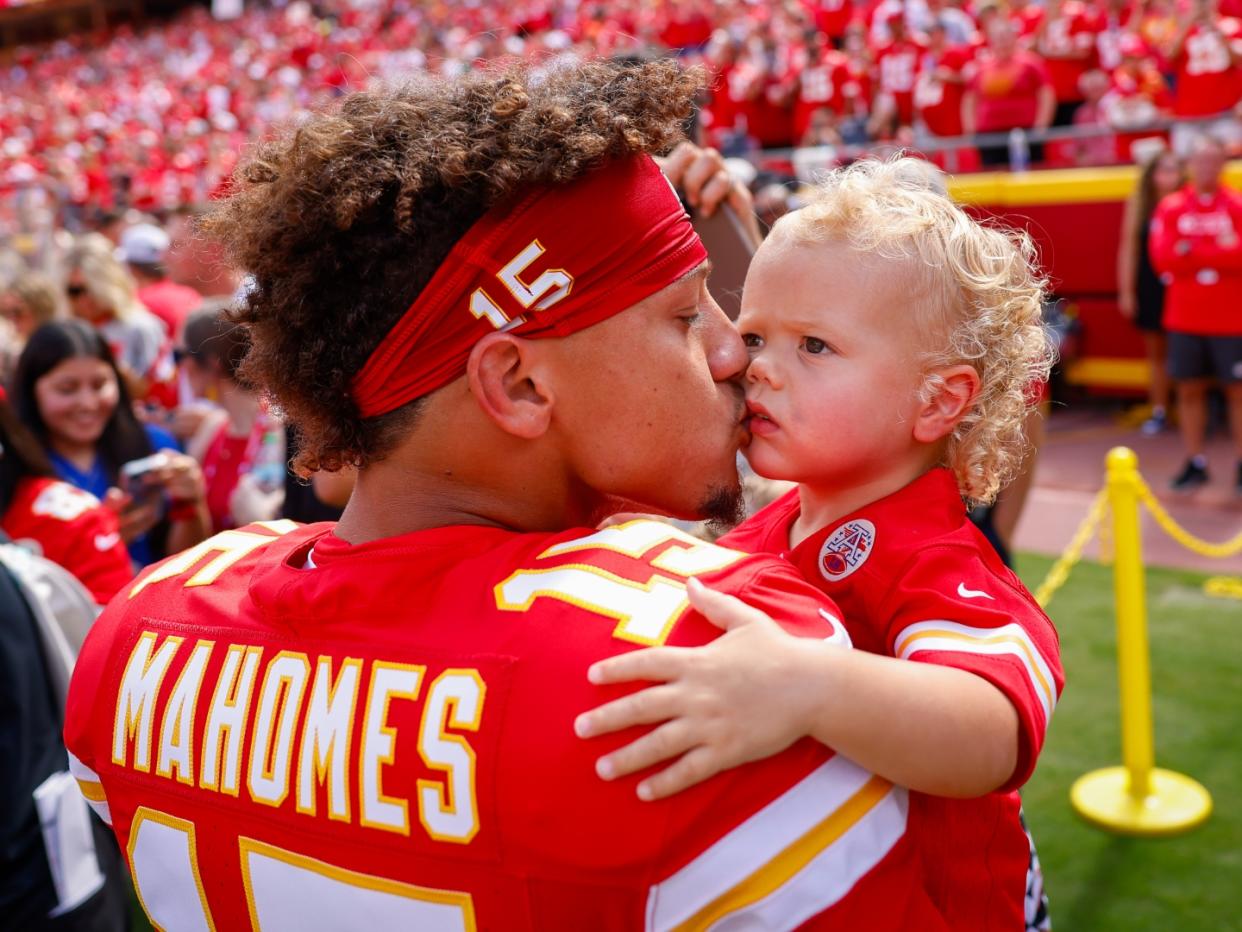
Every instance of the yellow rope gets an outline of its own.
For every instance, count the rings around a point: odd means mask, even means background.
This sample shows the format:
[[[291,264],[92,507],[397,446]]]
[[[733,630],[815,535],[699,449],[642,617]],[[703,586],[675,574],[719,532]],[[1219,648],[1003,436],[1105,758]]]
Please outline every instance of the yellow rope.
[[[1156,498],[1140,475],[1137,479],[1137,493],[1162,529],[1177,542],[1188,549],[1203,556],[1214,558],[1225,558],[1242,552],[1242,533],[1237,534],[1231,540],[1216,544],[1197,538],[1178,525]]]
[[[1223,598],[1229,598],[1242,600],[1242,579],[1223,577],[1212,577],[1205,581],[1203,589],[1207,595]]]
[[[1046,608],[1051,599],[1067,580],[1073,568],[1081,559],[1083,550],[1100,525],[1108,505],[1106,490],[1101,490],[1095,497],[1087,514],[1079,526],[1066,550],[1050,569],[1044,580],[1035,592],[1035,599],[1041,607]]]

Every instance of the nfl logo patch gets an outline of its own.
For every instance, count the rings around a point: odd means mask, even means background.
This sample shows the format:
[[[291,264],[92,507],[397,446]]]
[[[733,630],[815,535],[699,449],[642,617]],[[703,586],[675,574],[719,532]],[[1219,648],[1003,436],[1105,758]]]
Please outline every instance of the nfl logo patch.
[[[868,558],[874,546],[875,536],[875,527],[870,521],[863,519],[854,519],[840,526],[826,539],[819,553],[819,567],[822,574],[828,581],[835,582],[846,578],[861,566]]]

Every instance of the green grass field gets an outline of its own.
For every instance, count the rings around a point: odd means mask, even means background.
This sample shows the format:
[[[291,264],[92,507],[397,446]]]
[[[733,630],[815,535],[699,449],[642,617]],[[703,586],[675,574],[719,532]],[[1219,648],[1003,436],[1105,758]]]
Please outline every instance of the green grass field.
[[[1042,859],[1056,932],[1225,932],[1242,929],[1242,905],[1233,899],[1242,889],[1242,659],[1242,601],[1210,598],[1201,593],[1202,575],[1167,570],[1149,569],[1147,579],[1157,766],[1193,776],[1211,792],[1215,808],[1207,824],[1187,834],[1163,839],[1128,838],[1104,833],[1083,823],[1071,810],[1068,793],[1073,780],[1089,770],[1121,763],[1111,568],[1083,562],[1052,601],[1049,612],[1059,629],[1067,686],[1034,778],[1023,791],[1027,816]],[[1032,589],[1042,580],[1051,560],[1022,554],[1017,569]]]

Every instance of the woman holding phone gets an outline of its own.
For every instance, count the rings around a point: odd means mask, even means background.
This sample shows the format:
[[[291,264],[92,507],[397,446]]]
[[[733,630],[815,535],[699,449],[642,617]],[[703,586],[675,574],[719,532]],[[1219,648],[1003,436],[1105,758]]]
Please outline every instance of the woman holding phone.
[[[121,533],[137,566],[142,566],[205,539],[210,529],[202,474],[195,460],[176,449],[175,438],[153,425],[143,425],[134,414],[130,396],[106,342],[92,326],[76,319],[47,323],[32,334],[19,359],[13,385],[13,399],[19,418],[39,438],[58,477],[96,496],[118,513]]]

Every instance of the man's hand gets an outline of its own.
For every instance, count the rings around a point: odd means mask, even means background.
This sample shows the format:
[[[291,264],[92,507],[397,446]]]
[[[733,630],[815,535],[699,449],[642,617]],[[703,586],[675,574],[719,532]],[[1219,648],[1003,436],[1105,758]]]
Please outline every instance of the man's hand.
[[[805,704],[815,693],[804,686],[817,667],[815,654],[840,648],[787,634],[767,615],[730,596],[706,589],[694,578],[686,584],[693,607],[727,633],[706,646],[694,648],[653,648],[616,656],[592,665],[587,675],[594,684],[648,681],[660,683],[582,714],[574,724],[579,737],[592,737],[639,725],[659,724],[657,728],[596,762],[601,778],[612,780],[677,757],[673,764],[639,783],[638,796],[647,801],[672,795],[731,767],[778,753],[807,733]]]
[[[665,174],[676,188],[684,195],[688,203],[702,216],[709,217],[725,202],[730,206],[758,244],[762,238],[754,212],[753,198],[748,188],[730,174],[719,151],[712,148],[703,148],[688,142],[682,142],[666,157],[657,160]]]

